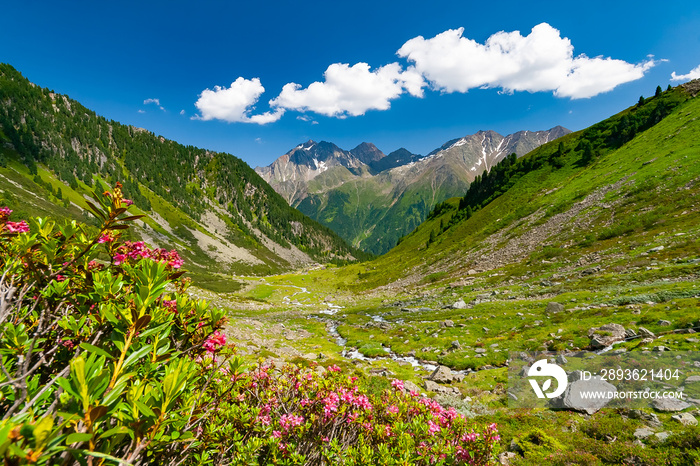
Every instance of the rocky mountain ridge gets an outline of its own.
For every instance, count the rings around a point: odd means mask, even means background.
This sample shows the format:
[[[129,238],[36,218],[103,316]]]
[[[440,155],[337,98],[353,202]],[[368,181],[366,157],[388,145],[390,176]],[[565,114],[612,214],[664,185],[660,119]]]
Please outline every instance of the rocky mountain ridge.
[[[558,126],[546,131],[522,131],[505,136],[489,130],[449,141],[426,156],[415,154],[403,148],[386,155],[373,144],[365,142],[347,152],[332,143],[308,141],[296,147],[267,166],[255,168],[259,175],[292,205],[307,215],[334,230],[354,246],[376,254],[384,253],[396,244],[398,239],[411,231],[424,220],[434,205],[450,197],[462,195],[476,176],[488,170],[509,154],[523,155],[539,146],[569,133],[568,129]]]

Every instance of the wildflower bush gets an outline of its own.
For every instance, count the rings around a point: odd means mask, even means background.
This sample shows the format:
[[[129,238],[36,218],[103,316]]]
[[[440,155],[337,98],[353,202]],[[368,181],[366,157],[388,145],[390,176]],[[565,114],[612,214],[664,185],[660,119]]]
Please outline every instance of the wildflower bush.
[[[187,294],[189,279],[183,278],[183,262],[176,251],[149,248],[142,242],[122,241],[122,232],[140,216],[129,216],[119,183],[113,190],[97,194],[88,207],[102,223],[96,231],[74,222],[63,225],[44,219],[10,221],[11,209],[0,208],[0,440],[0,455],[6,464],[165,464],[489,464],[498,436],[494,425],[475,430],[461,415],[415,393],[405,393],[401,381],[394,381],[392,389],[372,394],[362,393],[356,377],[347,377],[334,365],[323,373],[295,366],[244,368],[222,331],[225,315]]]
[[[405,390],[401,380],[392,380],[392,389],[373,394],[364,393],[358,386],[358,377],[345,375],[338,366],[332,365],[322,373],[290,364],[278,369],[272,365],[260,365],[248,371],[240,371],[232,366],[217,369],[212,360],[205,358],[200,365],[216,373],[204,396],[217,401],[210,406],[216,411],[215,422],[202,423],[198,435],[201,440],[200,446],[209,445],[217,446],[202,452],[201,460],[228,458],[233,464],[386,465],[482,465],[491,463],[494,447],[499,438],[495,423],[476,430],[470,422],[453,408],[446,409],[432,399]]]

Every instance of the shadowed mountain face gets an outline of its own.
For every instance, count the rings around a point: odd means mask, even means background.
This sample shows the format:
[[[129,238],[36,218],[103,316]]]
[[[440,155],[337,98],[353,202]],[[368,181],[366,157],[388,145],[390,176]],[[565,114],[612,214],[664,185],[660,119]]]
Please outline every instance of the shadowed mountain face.
[[[266,167],[259,167],[255,170],[293,206],[312,218],[331,228],[355,246],[375,254],[382,254],[394,246],[399,239],[423,222],[434,205],[450,197],[462,195],[476,176],[488,170],[512,152],[520,156],[544,144],[569,133],[567,129],[558,126],[547,131],[522,131],[504,137],[493,131],[481,131],[475,134],[452,140],[425,156],[414,154],[403,148],[386,155],[371,143],[363,143],[348,152],[331,143],[309,141],[296,147]]]

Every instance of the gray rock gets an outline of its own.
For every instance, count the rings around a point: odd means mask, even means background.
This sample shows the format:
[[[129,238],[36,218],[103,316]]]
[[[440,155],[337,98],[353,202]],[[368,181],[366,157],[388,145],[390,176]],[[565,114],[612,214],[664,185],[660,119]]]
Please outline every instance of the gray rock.
[[[637,333],[632,329],[626,329],[625,334],[626,338],[631,338],[637,336]]]
[[[648,427],[642,427],[635,430],[634,435],[634,436],[639,439],[643,439],[651,436],[654,435],[654,431]]]
[[[456,350],[461,348],[461,343],[460,345],[459,341],[455,340],[456,341],[452,341],[451,344],[450,348],[453,350]]]
[[[424,386],[426,390],[441,394],[457,396],[461,396],[461,394],[456,387],[446,387],[438,384],[430,380],[424,380]]]
[[[454,323],[453,321],[448,319],[440,323],[441,328],[442,327],[449,328],[454,327]]]
[[[565,311],[564,310],[564,305],[561,304],[556,302],[549,302],[546,307],[545,312],[547,314],[554,314]]]
[[[417,385],[414,383],[410,381],[404,381],[404,391],[407,392],[413,391],[419,393],[421,392],[421,388]]]
[[[511,464],[511,461],[515,459],[518,455],[514,452],[504,452],[500,454],[499,453],[498,460],[501,466],[507,466]]]
[[[665,431],[664,432],[660,432],[655,434],[656,438],[660,441],[662,442],[667,439],[670,435],[670,433]]]
[[[650,425],[654,427],[660,427],[662,424],[658,417],[655,413],[651,413],[637,409],[630,409],[627,414],[630,418],[635,419],[639,419],[644,421]]]
[[[626,336],[626,332],[624,326],[617,324],[612,323],[603,325],[599,328],[592,328],[588,330],[588,334],[591,339],[590,344],[593,349],[600,349],[611,345],[614,343],[625,340]]]
[[[584,399],[581,395],[582,392],[596,392],[613,393],[617,392],[617,388],[611,384],[597,376],[592,377],[589,381],[580,379],[580,373],[576,372],[569,376],[569,383],[564,393],[559,397],[552,400],[551,405],[555,408],[566,409],[593,414],[609,403],[614,398]]]
[[[658,246],[653,248],[652,248],[647,251],[647,253],[652,253],[659,252],[663,250],[664,250],[664,246]]]
[[[667,351],[670,349],[667,347],[663,346],[659,345],[661,346],[656,346],[651,350],[658,352],[662,352]]]
[[[474,351],[479,354],[482,354],[487,352],[487,350],[483,348],[476,348]]]
[[[463,299],[461,299],[452,304],[452,308],[455,309],[466,309],[467,307],[467,305]]]
[[[487,327],[483,327],[482,330],[485,332],[489,332],[489,329]]]
[[[667,320],[662,320],[664,319],[657,321],[657,325],[662,326],[670,326],[671,324],[671,322]]]
[[[656,410],[664,412],[674,412],[681,411],[690,407],[690,404],[681,400],[673,398],[656,398],[652,403],[652,405]]]
[[[562,354],[561,354],[557,356],[556,361],[559,364],[567,364],[568,362],[567,358]]]
[[[638,332],[643,338],[655,338],[655,334],[649,330],[644,327],[639,327]]]
[[[690,376],[685,379],[685,384],[692,383],[696,383],[700,382],[700,376]]]
[[[438,366],[428,378],[429,380],[440,383],[451,383],[454,378],[451,369],[445,366]]]
[[[681,414],[673,415],[672,418],[673,419],[686,426],[694,426],[698,425],[698,421],[692,414],[688,413],[679,413]]]

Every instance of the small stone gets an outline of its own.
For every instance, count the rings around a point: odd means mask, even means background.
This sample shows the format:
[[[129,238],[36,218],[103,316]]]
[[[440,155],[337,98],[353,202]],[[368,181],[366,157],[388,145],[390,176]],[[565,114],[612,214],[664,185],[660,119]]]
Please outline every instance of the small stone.
[[[486,349],[482,348],[476,348],[475,351],[476,353],[481,354],[486,353],[487,351]]]
[[[655,334],[649,330],[644,327],[639,327],[638,332],[643,338],[654,338],[655,336]]]
[[[662,326],[670,326],[671,324],[671,322],[667,320],[659,320],[657,324],[657,325]]]
[[[442,322],[441,322],[440,326],[442,327],[449,328],[454,327],[454,322],[451,320],[446,320]]]
[[[456,350],[461,348],[461,344],[456,340],[451,342],[451,349]]]
[[[633,435],[637,438],[639,439],[643,439],[651,436],[654,435],[654,431],[648,427],[644,427],[636,429]]]
[[[660,345],[658,346],[656,346],[651,350],[659,352],[668,351],[669,349],[670,348]]]
[[[685,384],[692,383],[696,383],[700,382],[700,376],[696,376],[690,376],[686,378],[685,383]]]
[[[498,457],[499,463],[503,466],[507,466],[511,464],[511,460],[513,460],[518,456],[517,453],[513,452],[502,452]]]
[[[670,436],[670,433],[665,431],[664,432],[660,432],[655,434],[658,440],[663,442],[665,440]]]
[[[647,251],[647,253],[652,253],[659,252],[663,250],[664,250],[664,246],[658,246],[653,248],[652,248]]]

